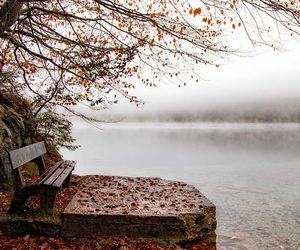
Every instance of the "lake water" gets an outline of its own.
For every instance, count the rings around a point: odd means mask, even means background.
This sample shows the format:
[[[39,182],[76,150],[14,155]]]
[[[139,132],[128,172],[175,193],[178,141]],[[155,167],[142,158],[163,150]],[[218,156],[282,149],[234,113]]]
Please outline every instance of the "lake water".
[[[72,159],[77,161],[76,173],[84,175],[89,174],[137,176],[153,176],[176,180],[181,180],[194,185],[210,199],[217,206],[217,243],[218,249],[287,249],[300,250],[300,124],[249,124],[193,123],[116,123],[101,125],[102,129],[98,129],[85,124],[75,124],[73,131],[74,136],[82,147],[74,152],[62,150],[65,159]]]

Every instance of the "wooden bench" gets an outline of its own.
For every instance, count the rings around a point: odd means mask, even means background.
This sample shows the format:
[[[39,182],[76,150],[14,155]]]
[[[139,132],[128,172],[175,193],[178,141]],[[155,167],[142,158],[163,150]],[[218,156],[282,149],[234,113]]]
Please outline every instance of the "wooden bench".
[[[52,210],[54,207],[57,194],[61,187],[69,187],[72,172],[75,167],[75,161],[66,161],[62,160],[58,162],[52,167],[46,171],[43,156],[47,151],[44,142],[40,142],[8,152],[13,175],[14,189],[15,190],[12,201],[10,206],[9,213],[14,213],[20,210],[28,197],[40,194],[40,198],[41,208],[47,211]],[[31,161],[32,161],[37,165],[41,179],[36,183],[28,185],[25,185],[23,179],[20,169],[21,166]]]

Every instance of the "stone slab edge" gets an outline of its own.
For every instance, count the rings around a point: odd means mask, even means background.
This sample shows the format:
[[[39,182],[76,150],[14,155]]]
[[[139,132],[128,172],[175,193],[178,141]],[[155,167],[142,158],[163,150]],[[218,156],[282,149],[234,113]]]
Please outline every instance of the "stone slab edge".
[[[0,230],[2,234],[9,236],[23,236],[28,234],[33,235],[59,236],[61,233],[61,223],[60,218],[51,216],[43,216],[45,217],[38,216],[34,216],[28,217],[13,215],[4,214],[0,214]]]
[[[215,208],[211,207],[202,214],[185,214],[177,216],[170,216],[166,217],[156,216],[144,216],[122,215],[96,215],[64,214],[61,216],[62,222],[62,235],[66,237],[86,237],[87,235],[92,236],[123,236],[133,238],[147,238],[163,240],[168,240],[174,242],[190,241],[198,239],[206,239],[211,237],[214,233],[216,227],[215,212]],[[85,227],[80,223],[84,220]]]

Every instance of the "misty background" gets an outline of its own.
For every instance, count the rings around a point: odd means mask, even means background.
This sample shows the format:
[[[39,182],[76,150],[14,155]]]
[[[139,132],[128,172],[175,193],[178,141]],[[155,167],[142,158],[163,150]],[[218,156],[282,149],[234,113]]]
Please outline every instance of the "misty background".
[[[300,122],[300,76],[299,63],[300,49],[298,43],[290,43],[285,52],[268,49],[261,49],[244,57],[236,57],[232,56],[229,62],[217,68],[212,66],[203,66],[199,72],[199,83],[191,83],[184,87],[178,87],[178,82],[161,83],[157,88],[136,84],[136,89],[131,92],[141,98],[146,104],[137,107],[122,97],[117,104],[112,106],[108,110],[93,111],[86,108],[80,107],[81,111],[101,120],[112,121],[142,122],[157,121],[171,121],[180,122],[185,121],[192,122],[196,121],[231,122]]]

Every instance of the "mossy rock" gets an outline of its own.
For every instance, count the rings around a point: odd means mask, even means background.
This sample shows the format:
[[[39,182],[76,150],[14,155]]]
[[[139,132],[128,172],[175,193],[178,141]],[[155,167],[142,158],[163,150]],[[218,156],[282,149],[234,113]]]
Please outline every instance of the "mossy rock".
[[[36,121],[32,112],[31,104],[26,100],[18,96],[2,90],[0,93],[0,190],[5,191],[11,191],[13,186],[11,174],[11,169],[7,153],[12,150],[18,148],[40,141],[47,141],[46,138],[41,137],[36,129],[37,127]],[[45,160],[46,166],[53,166],[53,164],[61,159],[61,156],[54,145],[46,145],[48,153],[44,156]],[[37,174],[36,169],[32,162],[25,166],[25,177],[30,177],[35,174]]]

